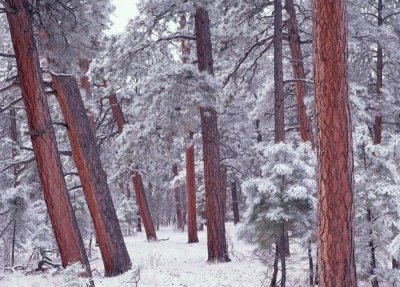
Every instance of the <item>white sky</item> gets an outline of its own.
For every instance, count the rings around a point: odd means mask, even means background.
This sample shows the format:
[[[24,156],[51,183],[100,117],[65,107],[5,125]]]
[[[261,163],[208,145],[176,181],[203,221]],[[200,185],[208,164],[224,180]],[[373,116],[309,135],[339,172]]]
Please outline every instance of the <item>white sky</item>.
[[[112,15],[111,16],[111,20],[113,23],[109,31],[110,34],[115,34],[122,33],[124,30],[127,24],[130,19],[137,15],[138,11],[136,5],[137,0],[113,0],[114,4],[116,8]]]

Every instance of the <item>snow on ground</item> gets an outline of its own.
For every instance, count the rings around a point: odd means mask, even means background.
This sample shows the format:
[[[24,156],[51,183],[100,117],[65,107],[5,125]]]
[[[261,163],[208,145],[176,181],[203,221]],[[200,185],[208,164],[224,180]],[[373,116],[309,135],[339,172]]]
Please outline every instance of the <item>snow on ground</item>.
[[[227,227],[227,233],[231,262],[227,263],[212,264],[206,263],[207,255],[206,232],[199,232],[199,243],[187,244],[187,233],[168,228],[163,228],[157,232],[158,239],[168,239],[155,242],[147,242],[144,233],[135,234],[134,236],[126,237],[125,240],[133,265],[132,271],[113,278],[107,278],[103,277],[102,263],[98,252],[93,256],[98,259],[91,261],[92,269],[97,269],[94,273],[94,283],[98,287],[136,286],[133,279],[135,270],[140,266],[140,279],[137,287],[167,287],[171,286],[204,287],[246,287],[269,286],[269,281],[265,277],[267,269],[252,252],[254,246],[249,245],[242,241],[237,239],[237,231],[238,227],[228,222]],[[66,286],[70,287],[78,285],[66,285],[60,276],[40,275],[34,275],[26,276],[21,273],[7,274],[0,275],[0,287],[30,287],[55,286],[59,287]],[[306,286],[307,274],[307,259],[300,255],[293,254],[288,260],[288,287]],[[299,264],[299,259],[304,263]]]

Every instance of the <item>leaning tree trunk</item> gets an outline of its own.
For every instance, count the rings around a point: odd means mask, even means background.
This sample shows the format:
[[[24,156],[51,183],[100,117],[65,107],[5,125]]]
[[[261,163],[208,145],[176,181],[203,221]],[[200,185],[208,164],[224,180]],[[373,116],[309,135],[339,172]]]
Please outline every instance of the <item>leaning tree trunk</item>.
[[[102,167],[100,157],[96,143],[95,136],[91,131],[89,122],[76,79],[72,76],[64,75],[53,75],[52,84],[63,115],[68,128],[67,133],[71,144],[72,156],[76,165],[95,230],[105,269],[105,276],[116,276],[130,269],[131,263],[124,241],[110,192],[108,187],[107,176]]]
[[[32,25],[33,12],[27,8],[32,4],[25,0],[7,0],[7,16],[12,40],[15,52],[20,83],[28,121],[29,133],[31,139],[43,192],[54,234],[60,253],[61,260],[64,267],[75,262],[81,262],[86,268],[87,275],[91,276],[89,264],[82,239],[70,201],[59,155],[46,97],[42,82],[42,76]]]
[[[186,181],[187,197],[188,225],[188,243],[194,243],[199,242],[197,232],[196,198],[195,181],[195,158],[193,142],[192,143],[193,137],[193,133],[191,133],[189,137],[187,142],[185,151],[186,163]]]
[[[208,261],[226,262],[230,261],[228,254],[226,239],[224,218],[222,216],[222,197],[220,193],[219,182],[220,161],[219,152],[219,145],[216,108],[213,106],[200,106],[203,149],[204,173],[206,200],[207,233]],[[196,5],[195,23],[198,64],[199,71],[203,72],[205,71],[212,75],[213,73],[213,67],[212,48],[210,32],[210,23],[207,10],[202,5]]]
[[[303,60],[303,56],[300,43],[300,36],[298,30],[298,26],[296,16],[296,12],[293,0],[285,0],[285,8],[288,14],[287,27],[288,25],[288,36],[291,59],[292,68],[295,81],[295,89],[298,121],[300,129],[300,134],[302,141],[307,142],[305,141],[313,142],[313,137],[312,133],[311,120],[306,111],[306,107],[304,103],[304,99],[307,94],[307,90],[306,83],[303,81],[306,79],[305,74]]]
[[[143,224],[145,229],[147,240],[157,240],[156,232],[155,231],[153,222],[148,204],[146,197],[142,180],[140,175],[138,172],[134,172],[132,178],[132,180],[134,187],[136,197],[136,201],[139,208],[141,221],[143,221]]]
[[[351,124],[347,78],[347,16],[345,0],[313,0],[314,23],[313,40],[314,70],[314,82],[317,118],[317,138],[318,178],[317,205],[317,249],[319,286],[357,286],[354,252],[354,225],[353,162]]]

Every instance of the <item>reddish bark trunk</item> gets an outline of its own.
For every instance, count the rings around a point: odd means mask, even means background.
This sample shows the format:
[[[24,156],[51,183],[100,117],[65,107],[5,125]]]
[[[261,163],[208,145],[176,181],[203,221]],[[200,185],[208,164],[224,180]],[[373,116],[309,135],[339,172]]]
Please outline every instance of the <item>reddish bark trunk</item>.
[[[313,38],[314,48],[314,78],[317,120],[317,154],[318,162],[317,223],[318,268],[319,286],[357,286],[354,253],[354,224],[353,163],[351,125],[347,78],[347,27],[346,0],[331,1],[327,0],[313,0],[314,24]]]
[[[118,133],[122,133],[125,122],[126,124],[122,110],[115,93],[111,93],[108,97],[109,103],[111,107],[111,112],[112,110],[113,117],[117,125],[118,131]]]
[[[235,226],[239,221],[240,223],[239,210],[238,198],[237,191],[236,182],[237,181],[233,180],[231,182],[232,204],[232,209],[234,218],[234,222]]]
[[[174,186],[173,188],[174,192],[175,204],[176,211],[177,229],[182,229],[183,224],[182,211],[181,201],[180,190],[179,186]],[[174,177],[176,177],[178,174],[178,168],[177,164],[174,164],[172,168],[172,172]]]
[[[293,0],[285,0],[285,8],[288,14],[288,18],[287,22],[288,30],[289,45],[290,49],[292,68],[295,81],[296,79],[295,85],[296,103],[297,107],[298,121],[300,129],[300,134],[302,141],[306,141],[313,142],[313,138],[311,124],[311,120],[306,111],[306,107],[304,103],[304,99],[307,94],[307,90],[306,83],[301,80],[306,80],[304,69],[303,60],[303,56],[300,44],[300,38],[298,30],[295,7]]]
[[[91,98],[92,96],[91,86],[89,81],[89,77],[85,74],[88,72],[89,68],[89,61],[86,59],[80,59],[79,62],[79,66],[82,74],[80,80],[81,88],[85,91],[86,97],[87,98]]]
[[[193,137],[193,133],[190,133],[186,147],[185,151],[186,161],[186,181],[187,197],[188,223],[188,243],[194,243],[198,242],[197,227],[196,201],[195,178],[195,158],[193,142],[192,143]]]
[[[78,227],[75,216],[70,203],[57,146],[46,97],[42,82],[42,77],[36,45],[34,38],[32,24],[32,12],[26,8],[30,5],[27,0],[9,0],[7,2],[13,11],[6,13],[16,57],[19,78],[28,121],[29,131],[37,164],[38,172],[44,196],[55,237],[60,253],[61,260],[64,267],[76,262],[81,262],[86,268],[87,275],[91,276],[89,264],[82,239]]]
[[[203,149],[204,171],[206,198],[207,239],[208,253],[208,260],[213,261],[226,262],[230,261],[228,254],[226,240],[224,219],[223,216],[223,197],[220,192],[219,183],[220,172],[218,143],[217,116],[215,109],[211,108],[201,108],[201,119],[202,133]]]
[[[80,93],[78,85],[73,76],[57,75],[53,75],[52,84],[67,126],[67,133],[71,144],[72,156],[75,162],[96,233],[99,246],[102,256],[105,269],[105,276],[115,276],[129,270],[131,266],[131,262],[126,248],[121,230],[107,182],[107,176],[102,167],[98,150],[94,134],[88,128],[90,124]]]
[[[145,229],[147,240],[157,240],[156,232],[155,231],[153,222],[147,201],[142,180],[140,175],[138,172],[134,172],[132,179],[135,191],[137,206],[139,207],[140,215],[142,221]]]
[[[215,107],[200,107],[202,134],[205,188],[206,198],[207,237],[208,255],[208,261],[214,261],[225,262],[230,261],[228,254],[225,231],[225,224],[222,215],[221,204],[222,198],[219,187],[219,172],[220,168],[219,157],[219,148],[217,118],[217,113]],[[195,17],[196,40],[198,64],[198,68],[201,72],[205,71],[212,75],[213,70],[212,46],[211,42],[209,16],[206,8],[197,5]]]

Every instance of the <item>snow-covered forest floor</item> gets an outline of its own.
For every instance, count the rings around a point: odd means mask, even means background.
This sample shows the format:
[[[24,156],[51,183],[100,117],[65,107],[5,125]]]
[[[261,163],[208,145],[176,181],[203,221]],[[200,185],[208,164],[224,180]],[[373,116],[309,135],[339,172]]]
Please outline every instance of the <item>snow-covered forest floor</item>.
[[[161,228],[157,235],[160,240],[156,242],[147,242],[144,233],[138,233],[133,236],[125,237],[125,241],[133,264],[132,270],[122,275],[112,278],[103,277],[102,263],[98,251],[93,254],[92,269],[94,269],[94,279],[96,287],[135,286],[134,273],[140,266],[140,279],[137,286],[144,287],[188,286],[193,287],[220,287],[227,286],[238,287],[269,286],[269,278],[266,278],[266,274],[271,274],[271,270],[267,269],[253,253],[254,247],[238,239],[237,233],[238,227],[228,222],[227,227],[228,240],[231,262],[218,264],[210,264],[206,262],[207,255],[206,232],[199,232],[199,244],[187,244],[187,234],[170,228]],[[14,273],[1,274],[0,287],[10,287],[75,286],[65,281],[66,275],[31,275],[27,276],[22,273]],[[288,287],[307,286],[307,263],[306,252],[300,248],[292,245],[294,251],[288,261]]]

